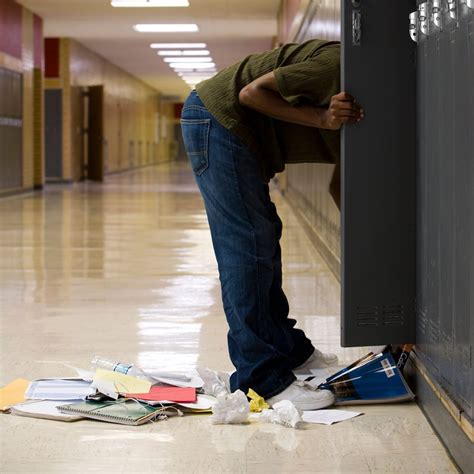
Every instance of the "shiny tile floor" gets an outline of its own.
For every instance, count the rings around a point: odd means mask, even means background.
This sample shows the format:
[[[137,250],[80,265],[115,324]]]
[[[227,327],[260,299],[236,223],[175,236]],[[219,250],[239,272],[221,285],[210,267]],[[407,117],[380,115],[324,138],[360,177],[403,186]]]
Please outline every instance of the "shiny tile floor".
[[[226,349],[226,325],[221,306],[218,280],[205,214],[193,178],[185,164],[174,163],[111,176],[104,185],[87,183],[70,186],[48,186],[45,192],[0,200],[0,242],[1,386],[17,377],[31,378],[74,375],[63,363],[87,368],[94,354],[136,363],[143,367],[188,369],[199,365],[221,370],[231,370]],[[363,416],[333,426],[313,425],[298,431],[275,425],[212,426],[206,416],[188,416],[139,427],[128,427],[90,421],[69,423],[1,415],[1,472],[223,473],[366,472],[457,472],[415,403],[406,404],[362,407]],[[367,350],[362,348],[345,349],[339,348],[339,289],[336,281],[314,249],[284,200],[276,192],[274,197],[285,225],[282,243],[285,269],[285,287],[292,306],[292,313],[319,348],[337,352],[343,362],[351,362]]]

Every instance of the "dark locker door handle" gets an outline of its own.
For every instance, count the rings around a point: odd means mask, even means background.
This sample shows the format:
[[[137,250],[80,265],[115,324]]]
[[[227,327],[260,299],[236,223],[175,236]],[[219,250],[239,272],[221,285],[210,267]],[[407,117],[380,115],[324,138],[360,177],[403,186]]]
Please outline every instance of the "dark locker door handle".
[[[361,13],[359,9],[354,9],[352,12],[352,45],[355,46],[360,46],[361,42]],[[354,5],[354,0],[353,3]]]

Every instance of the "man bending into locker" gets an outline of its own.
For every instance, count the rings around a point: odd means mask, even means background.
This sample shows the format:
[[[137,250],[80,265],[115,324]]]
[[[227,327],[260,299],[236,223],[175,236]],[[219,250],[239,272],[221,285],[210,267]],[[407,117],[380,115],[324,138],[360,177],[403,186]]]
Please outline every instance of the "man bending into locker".
[[[282,288],[282,269],[280,243],[282,224],[269,193],[269,180],[284,169],[286,163],[312,162],[337,164],[329,191],[339,207],[339,129],[344,124],[356,122],[363,118],[363,111],[350,95],[340,91],[340,43],[314,39],[301,44],[288,44],[268,52],[250,55],[240,62],[223,70],[212,78],[197,85],[184,104],[181,121],[185,147],[204,201],[219,271],[224,309],[229,326],[228,343],[230,358],[236,369],[230,380],[232,391],[240,389],[246,393],[251,387],[271,405],[283,399],[291,400],[301,410],[319,409],[332,404],[335,400],[331,392],[314,388],[296,380],[295,372],[322,367],[337,361],[335,354],[325,354],[315,348],[302,330],[295,328],[296,320],[289,318],[289,305]]]

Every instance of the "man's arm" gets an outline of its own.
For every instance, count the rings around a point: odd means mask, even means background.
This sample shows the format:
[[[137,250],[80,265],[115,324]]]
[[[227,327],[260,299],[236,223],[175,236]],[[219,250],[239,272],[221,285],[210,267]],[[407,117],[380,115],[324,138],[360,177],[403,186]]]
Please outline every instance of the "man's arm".
[[[333,96],[327,109],[309,105],[291,106],[279,93],[274,73],[270,72],[258,78],[243,88],[239,94],[239,102],[245,106],[276,119],[293,123],[317,128],[337,130],[345,123],[359,122],[364,116],[363,111],[350,94],[343,92]]]

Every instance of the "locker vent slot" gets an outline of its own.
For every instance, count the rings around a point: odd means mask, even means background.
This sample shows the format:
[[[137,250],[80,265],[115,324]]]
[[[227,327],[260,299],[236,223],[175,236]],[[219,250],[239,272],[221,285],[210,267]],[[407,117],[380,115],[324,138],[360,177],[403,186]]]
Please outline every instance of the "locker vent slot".
[[[383,310],[382,319],[383,325],[399,326],[404,324],[405,320],[405,309],[403,305],[384,305]]]
[[[357,306],[356,310],[357,320],[357,326],[378,326],[378,306]]]

